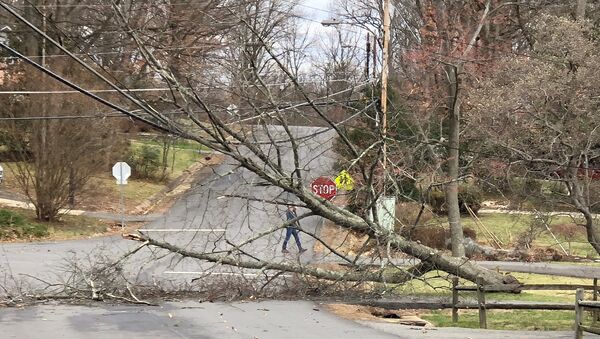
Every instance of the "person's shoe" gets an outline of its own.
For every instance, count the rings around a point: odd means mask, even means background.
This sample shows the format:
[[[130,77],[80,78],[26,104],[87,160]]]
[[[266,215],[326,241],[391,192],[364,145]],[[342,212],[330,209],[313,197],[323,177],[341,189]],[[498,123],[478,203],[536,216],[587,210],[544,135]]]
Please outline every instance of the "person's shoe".
[[[307,251],[307,249],[301,248],[299,251],[300,255],[301,254]]]
[[[282,249],[282,253],[286,254],[290,252],[286,249]]]

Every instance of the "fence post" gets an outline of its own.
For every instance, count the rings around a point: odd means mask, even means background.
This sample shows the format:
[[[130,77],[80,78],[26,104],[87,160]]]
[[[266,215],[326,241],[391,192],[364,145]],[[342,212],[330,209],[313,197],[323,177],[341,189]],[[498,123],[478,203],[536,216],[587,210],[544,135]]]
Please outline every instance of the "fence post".
[[[598,297],[598,280],[599,279],[595,278],[593,280],[593,301],[597,301]],[[597,308],[594,308],[592,312],[593,325],[596,325],[596,323],[599,319],[599,314],[597,310]]]
[[[480,328],[487,329],[487,321],[485,303],[485,292],[483,284],[483,279],[479,276],[476,281],[477,281],[477,296],[478,302],[479,318],[479,322]]]
[[[583,332],[581,328],[581,324],[583,316],[583,311],[582,307],[580,307],[579,303],[584,297],[584,291],[582,288],[578,288],[576,291],[575,310],[575,339],[583,339]]]
[[[458,302],[458,291],[457,289],[459,281],[459,278],[455,276],[455,277],[452,278],[452,322],[457,324],[458,320],[458,310],[457,306]]]

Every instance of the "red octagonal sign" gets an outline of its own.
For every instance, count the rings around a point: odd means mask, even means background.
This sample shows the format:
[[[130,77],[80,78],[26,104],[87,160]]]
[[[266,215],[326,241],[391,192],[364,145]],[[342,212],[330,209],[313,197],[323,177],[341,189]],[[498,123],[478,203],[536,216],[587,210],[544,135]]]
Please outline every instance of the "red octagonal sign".
[[[325,177],[320,177],[316,179],[311,183],[311,188],[313,193],[325,199],[330,200],[335,197],[337,193],[337,189],[334,181],[329,178]]]

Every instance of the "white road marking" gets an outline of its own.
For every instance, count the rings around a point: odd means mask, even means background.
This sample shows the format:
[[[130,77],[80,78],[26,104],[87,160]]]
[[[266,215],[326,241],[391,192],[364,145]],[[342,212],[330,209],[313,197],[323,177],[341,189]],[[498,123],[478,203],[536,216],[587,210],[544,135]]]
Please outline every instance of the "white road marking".
[[[226,229],[138,229],[138,231],[143,232],[226,232]]]

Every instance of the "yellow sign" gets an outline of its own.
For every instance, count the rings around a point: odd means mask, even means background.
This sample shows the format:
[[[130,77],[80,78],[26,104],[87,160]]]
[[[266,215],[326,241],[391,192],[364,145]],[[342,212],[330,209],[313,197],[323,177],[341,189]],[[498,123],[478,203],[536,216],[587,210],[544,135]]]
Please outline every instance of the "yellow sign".
[[[335,183],[337,188],[340,189],[344,190],[349,191],[353,190],[354,186],[354,180],[346,170],[342,170],[339,175],[335,178]]]

